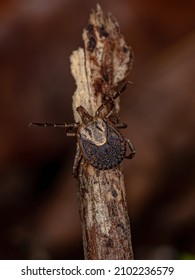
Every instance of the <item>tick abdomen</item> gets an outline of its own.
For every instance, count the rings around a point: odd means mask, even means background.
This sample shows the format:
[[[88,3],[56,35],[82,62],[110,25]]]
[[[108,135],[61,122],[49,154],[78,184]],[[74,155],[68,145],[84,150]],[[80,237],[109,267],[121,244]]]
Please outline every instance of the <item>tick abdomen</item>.
[[[107,135],[105,144],[98,146],[86,140],[82,139],[80,142],[82,153],[84,157],[90,164],[96,168],[101,170],[114,168],[116,166],[121,163],[125,156],[126,150],[126,144],[124,139],[122,135],[115,128],[110,125],[107,125]]]

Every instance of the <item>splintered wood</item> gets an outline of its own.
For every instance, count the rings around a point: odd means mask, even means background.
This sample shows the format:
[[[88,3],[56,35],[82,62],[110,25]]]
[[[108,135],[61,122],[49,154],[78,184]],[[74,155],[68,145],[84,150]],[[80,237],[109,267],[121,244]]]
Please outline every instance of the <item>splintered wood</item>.
[[[130,228],[126,199],[122,164],[110,170],[100,170],[96,169],[82,159],[78,168],[77,187],[80,214],[82,230],[84,253],[86,259],[133,259]],[[93,117],[97,109],[105,99],[106,96],[113,96],[120,83],[126,78],[132,64],[132,51],[125,41],[120,31],[118,23],[110,14],[104,15],[102,10],[98,4],[97,9],[91,13],[88,26],[83,31],[84,48],[80,48],[72,53],[71,59],[71,70],[75,80],[77,88],[73,96],[73,109],[75,122],[80,123],[81,120],[76,108],[82,105]],[[115,101],[115,114],[117,115],[119,111],[119,97]],[[109,111],[109,108],[104,109]]]

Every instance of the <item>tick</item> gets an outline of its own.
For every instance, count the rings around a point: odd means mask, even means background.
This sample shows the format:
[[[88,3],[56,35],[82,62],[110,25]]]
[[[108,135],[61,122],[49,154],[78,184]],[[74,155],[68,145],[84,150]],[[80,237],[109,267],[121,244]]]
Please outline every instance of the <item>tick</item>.
[[[82,158],[84,158],[86,162],[90,164],[97,169],[100,170],[112,169],[118,165],[122,162],[124,158],[131,159],[135,156],[135,149],[133,145],[129,139],[124,138],[124,136],[120,133],[119,129],[128,127],[127,125],[120,122],[118,118],[113,114],[114,110],[114,100],[119,97],[122,92],[127,88],[128,83],[126,83],[120,91],[116,92],[116,94],[112,97],[107,96],[106,100],[102,103],[95,113],[95,116],[91,116],[84,107],[80,106],[76,108],[77,111],[81,119],[81,123],[77,123],[69,124],[65,123],[61,124],[56,123],[52,124],[48,123],[32,123],[29,125],[33,125],[47,127],[62,127],[67,128],[66,135],[69,136],[77,136],[77,149],[74,162],[73,169],[73,176],[76,177],[79,164]],[[130,155],[127,155],[127,146],[130,150]],[[110,112],[105,113],[105,108]],[[72,130],[75,129],[75,132]]]

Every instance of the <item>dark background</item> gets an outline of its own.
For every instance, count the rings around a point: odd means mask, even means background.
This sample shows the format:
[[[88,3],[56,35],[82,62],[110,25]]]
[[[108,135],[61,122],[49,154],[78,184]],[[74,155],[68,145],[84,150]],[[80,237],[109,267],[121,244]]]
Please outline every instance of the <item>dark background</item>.
[[[69,57],[73,51],[83,44],[81,35],[83,29],[87,24],[91,9],[96,7],[96,1],[58,0],[54,1],[42,0],[1,0],[0,5],[0,259],[83,259],[80,223],[78,213],[75,182],[71,174],[75,151],[75,139],[66,137],[64,129],[27,128],[30,121],[47,122],[72,122],[72,95],[75,89],[75,84],[70,72]],[[129,125],[125,132],[125,136],[130,138],[136,147],[137,155],[133,160],[124,162],[129,213],[131,222],[133,245],[136,259],[176,259],[195,258],[195,130],[195,5],[195,1],[158,0],[104,1],[98,1],[106,12],[110,12],[117,18],[123,34],[135,51],[135,62],[129,78],[134,83],[121,98],[121,119]]]

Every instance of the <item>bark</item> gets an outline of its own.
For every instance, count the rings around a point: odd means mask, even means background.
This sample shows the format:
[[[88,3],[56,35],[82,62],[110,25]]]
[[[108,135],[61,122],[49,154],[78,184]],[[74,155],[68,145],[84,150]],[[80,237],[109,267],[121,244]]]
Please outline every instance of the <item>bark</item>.
[[[78,168],[77,189],[82,230],[84,253],[86,259],[133,259],[133,253],[131,241],[130,225],[127,208],[124,180],[123,168],[122,164],[111,170],[100,170],[96,169],[82,159]],[[76,82],[77,87],[73,97],[73,109],[75,122],[81,122],[80,118],[76,110],[77,106],[82,106],[93,116],[97,109],[105,99],[105,96],[113,96],[120,83],[126,78],[132,64],[132,51],[125,41],[120,31],[117,21],[109,14],[105,15],[98,4],[97,9],[91,13],[88,26],[84,29],[83,34],[84,47],[74,51],[71,57],[71,70]],[[115,116],[119,111],[119,97],[115,101]],[[104,109],[109,111],[109,108]]]

